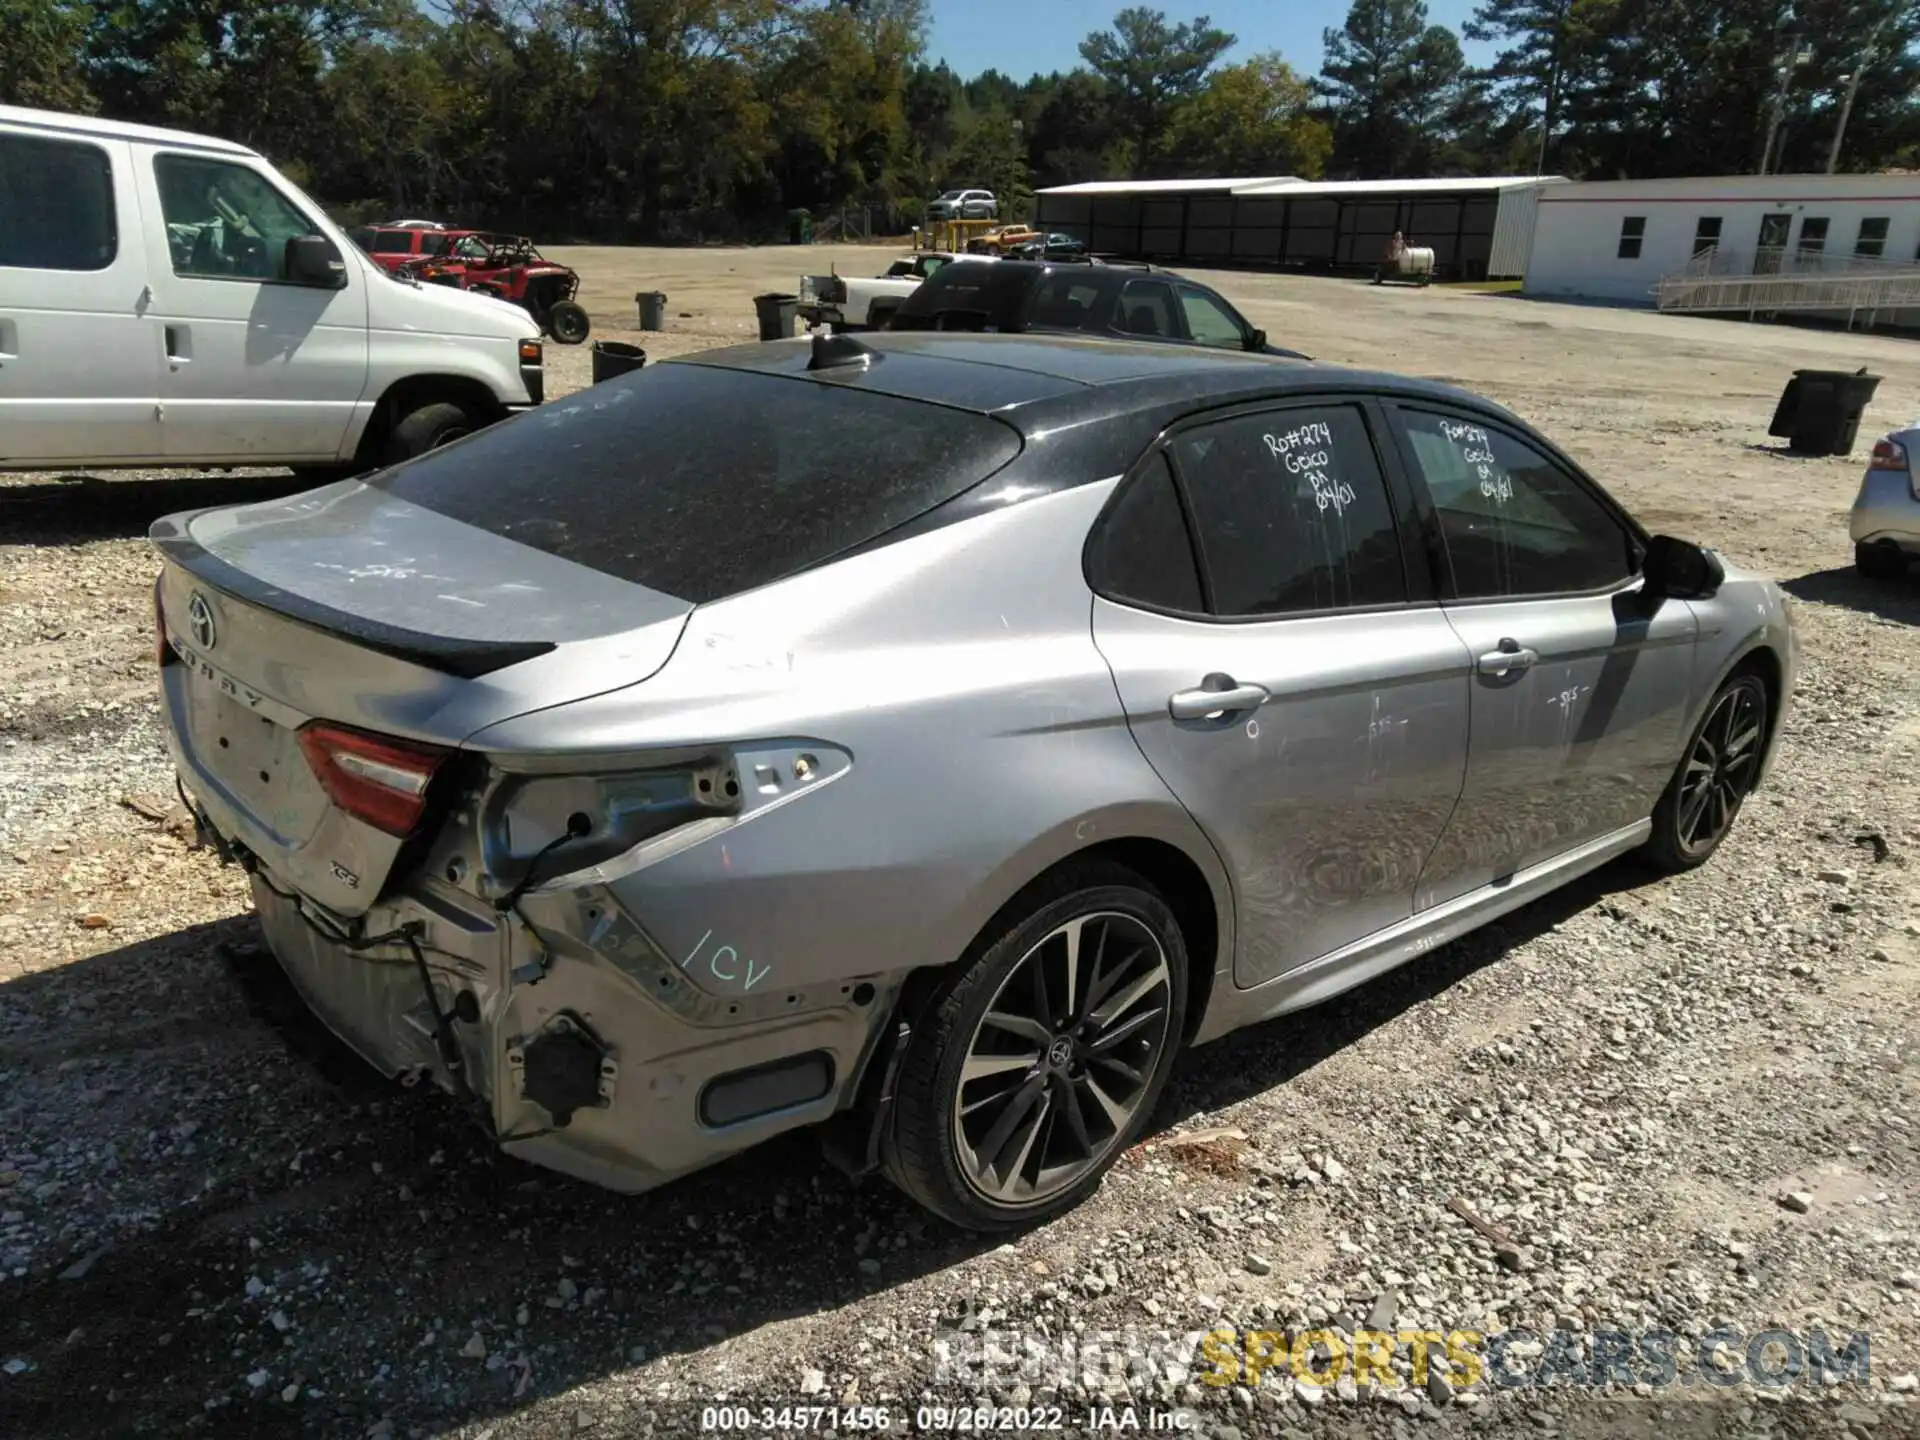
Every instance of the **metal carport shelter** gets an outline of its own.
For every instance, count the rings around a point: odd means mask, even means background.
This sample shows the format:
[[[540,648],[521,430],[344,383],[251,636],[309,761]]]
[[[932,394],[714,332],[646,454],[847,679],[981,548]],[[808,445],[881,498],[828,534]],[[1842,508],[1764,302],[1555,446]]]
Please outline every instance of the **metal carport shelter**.
[[[1450,279],[1518,278],[1526,268],[1539,192],[1545,186],[1565,183],[1562,177],[1527,176],[1312,182],[1291,178],[1092,182],[1037,191],[1036,225],[1080,238],[1095,253],[1159,261],[1352,272],[1370,271],[1380,262],[1393,231],[1402,231],[1410,245],[1434,248],[1438,275]]]

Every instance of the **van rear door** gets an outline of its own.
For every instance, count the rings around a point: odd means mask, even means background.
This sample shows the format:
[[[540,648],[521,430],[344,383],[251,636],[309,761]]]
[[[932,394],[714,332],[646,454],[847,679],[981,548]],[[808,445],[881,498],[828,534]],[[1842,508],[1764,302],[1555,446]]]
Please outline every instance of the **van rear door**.
[[[131,177],[131,148],[125,141],[17,124],[0,117],[0,466],[24,468],[39,464],[127,463],[161,457],[161,427],[156,416],[159,358],[145,331],[146,277],[141,214]]]

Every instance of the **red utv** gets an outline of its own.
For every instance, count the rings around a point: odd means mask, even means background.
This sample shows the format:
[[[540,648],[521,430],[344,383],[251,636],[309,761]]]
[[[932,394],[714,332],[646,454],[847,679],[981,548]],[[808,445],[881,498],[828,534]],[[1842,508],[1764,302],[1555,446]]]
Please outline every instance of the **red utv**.
[[[441,253],[411,256],[400,267],[424,280],[490,294],[525,308],[543,332],[562,344],[579,344],[587,338],[591,325],[586,311],[574,299],[580,282],[576,271],[543,258],[530,239],[499,233],[472,231],[445,231],[432,237],[448,241]]]

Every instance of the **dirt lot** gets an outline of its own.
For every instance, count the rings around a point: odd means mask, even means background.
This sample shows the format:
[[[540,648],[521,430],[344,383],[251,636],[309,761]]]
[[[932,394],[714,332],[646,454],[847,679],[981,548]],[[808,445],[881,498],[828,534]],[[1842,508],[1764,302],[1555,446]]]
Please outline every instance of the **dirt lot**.
[[[1920,352],[1909,343],[1447,292],[1221,273],[1208,276],[1276,339],[1325,359],[1447,377],[1504,401],[1557,437],[1654,528],[1701,539],[1780,579],[1798,600],[1802,681],[1777,773],[1709,868],[1659,883],[1623,863],[1319,1010],[1231,1038],[1183,1060],[1149,1139],[1078,1213],[1002,1246],[927,1221],[883,1185],[845,1182],[797,1138],[645,1198],[614,1197],[496,1158],[436,1095],[380,1088],[300,1015],[253,946],[242,884],[183,838],[152,702],[149,521],[163,512],[288,489],[287,477],[0,477],[0,1237],[0,1435],[600,1435],[697,1432],[699,1400],[890,1404],[1067,1401],[1070,1420],[1102,1397],[1198,1407],[1213,1434],[1415,1432],[1460,1423],[1501,1434],[1920,1434],[1920,824],[1919,581],[1869,586],[1851,574],[1844,516],[1864,460],[1794,459],[1764,435],[1774,397],[1794,366],[1870,367],[1887,377],[1869,417],[1876,430],[1920,415]],[[1404,1329],[1519,1329],[1589,1349],[1596,1331],[1705,1330],[1871,1332],[1871,1384],[1606,1389],[1299,1389],[1274,1371],[1255,1389],[1212,1390],[1168,1372],[1132,1383],[1051,1363],[1032,1374],[940,1375],[935,1336],[1078,1337],[1133,1328],[1176,1335],[1225,1323],[1295,1331],[1344,1315]],[[755,292],[791,288],[799,269],[880,267],[884,251],[572,251],[598,331],[666,355],[752,337]],[[1513,1269],[1448,1206],[1456,1196],[1528,1249]],[[637,289],[669,294],[664,335],[628,332]],[[586,351],[553,351],[556,392],[586,382]]]

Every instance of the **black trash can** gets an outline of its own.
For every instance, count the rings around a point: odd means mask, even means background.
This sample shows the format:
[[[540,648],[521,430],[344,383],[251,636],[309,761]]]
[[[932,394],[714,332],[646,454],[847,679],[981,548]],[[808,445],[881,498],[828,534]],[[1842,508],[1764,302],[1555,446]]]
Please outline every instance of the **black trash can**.
[[[664,308],[668,297],[662,292],[636,292],[635,299],[638,312],[639,327],[644,330],[659,331],[664,327]]]
[[[1820,456],[1846,456],[1852,451],[1864,409],[1872,399],[1882,376],[1870,375],[1863,368],[1856,372],[1797,370],[1783,391],[1767,433],[1787,438],[1792,452]]]
[[[758,319],[760,340],[767,341],[791,337],[794,332],[799,302],[797,295],[769,293],[756,296],[754,302]]]
[[[623,342],[600,340],[593,344],[591,354],[592,383],[597,383],[640,368],[646,363],[646,353],[643,348]]]

